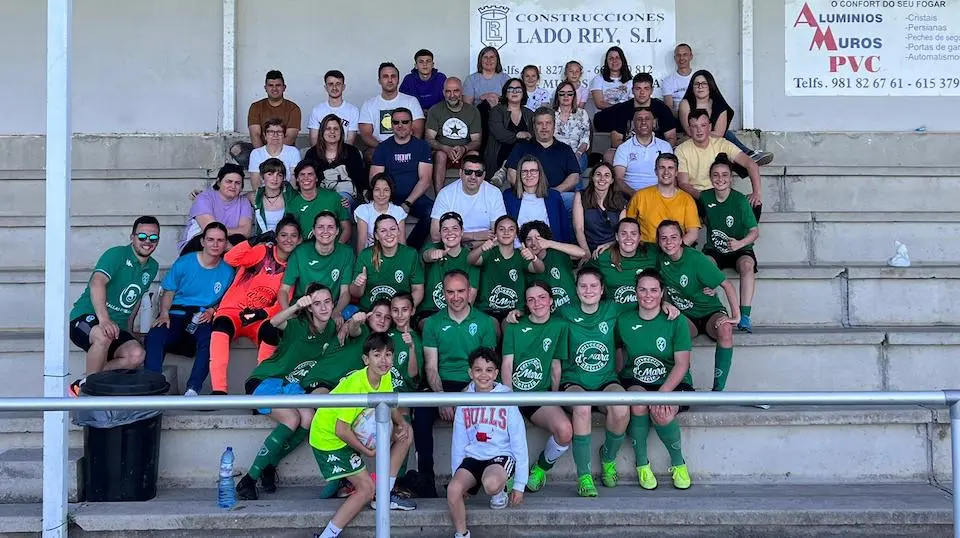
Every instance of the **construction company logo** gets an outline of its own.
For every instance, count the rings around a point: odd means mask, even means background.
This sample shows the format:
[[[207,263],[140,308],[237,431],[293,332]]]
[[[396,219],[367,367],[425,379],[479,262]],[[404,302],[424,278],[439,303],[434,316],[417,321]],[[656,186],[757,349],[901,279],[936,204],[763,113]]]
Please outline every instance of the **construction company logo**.
[[[341,273],[339,269],[334,269],[330,272],[330,276],[331,280],[335,282],[339,280]]]
[[[480,17],[480,40],[483,45],[500,49],[507,43],[507,14],[510,8],[500,5],[481,6],[478,10]]]
[[[213,292],[218,295],[223,288],[223,284],[219,281],[218,281],[214,283]]]
[[[508,273],[508,275],[511,280],[511,281],[515,282],[518,280],[519,274],[517,270],[515,269],[510,269]]]
[[[551,288],[554,299],[553,304],[551,308],[551,312],[571,302],[571,300],[565,289],[561,287],[556,286]]]
[[[657,349],[661,352],[665,351],[667,344],[666,339],[662,337],[658,337],[656,340],[656,345]]]
[[[133,307],[139,299],[143,289],[137,283],[131,283],[120,293],[119,299],[121,308],[128,309]]]
[[[543,350],[544,352],[548,352],[550,347],[551,346],[553,342],[551,338],[545,338],[543,341]]]
[[[396,291],[393,287],[385,285],[381,285],[373,288],[370,293],[371,297],[371,303],[379,299],[384,298],[391,298],[396,295]]]
[[[659,359],[645,355],[635,358],[632,372],[635,379],[642,383],[654,383],[667,374],[667,368]]]
[[[350,456],[350,463],[351,467],[355,470],[361,467],[363,463],[359,455],[355,453]]]
[[[143,286],[147,286],[148,285],[150,281],[150,277],[149,273],[145,272],[142,275],[141,279]]]
[[[394,278],[397,283],[401,283],[404,279],[404,275],[403,271],[399,270],[396,270],[394,274]]]
[[[610,354],[605,344],[597,341],[588,341],[581,344],[577,349],[575,353],[575,364],[585,372],[592,373],[602,370],[610,362]]]
[[[471,322],[468,327],[468,332],[471,336],[475,336],[476,335],[478,331],[478,327],[477,323],[473,322]]]
[[[681,287],[685,287],[689,284],[689,280],[687,276],[687,275],[684,274],[680,276],[679,281]]]
[[[561,274],[559,268],[555,267],[551,267],[550,273],[551,277],[555,280],[559,280],[561,278]]]
[[[714,248],[721,253],[725,254],[731,252],[729,245],[730,237],[723,231],[715,229],[711,231],[711,235],[710,240],[713,244]]]
[[[442,286],[442,282],[438,282],[433,290],[432,295],[433,300],[438,309],[442,309],[446,307],[446,302],[445,297]]]
[[[496,285],[490,293],[488,302],[491,310],[508,310],[513,308],[516,306],[518,299],[518,295],[516,291],[508,287],[500,285]]]
[[[603,321],[598,324],[598,328],[601,333],[605,335],[608,334],[609,330],[609,326],[607,322]]]
[[[733,216],[732,215],[728,215],[725,219],[725,223],[728,228],[733,227],[735,222],[735,220]]]
[[[884,43],[882,37],[863,36],[857,35],[853,37],[845,35],[835,36],[830,24],[851,25],[859,32],[867,25],[881,25],[883,21],[883,14],[878,12],[872,13],[840,13],[836,12],[816,13],[810,7],[810,2],[804,2],[793,23],[793,28],[806,27],[802,31],[813,30],[808,51],[827,51],[827,66],[831,74],[846,71],[853,73],[863,72],[876,73],[880,71],[880,55],[870,53],[883,49]],[[857,4],[879,6],[881,2],[840,2],[840,6]],[[934,1],[916,2],[920,4],[926,4],[930,7],[943,7],[943,2]],[[893,7],[894,1],[884,0],[884,7]],[[897,7],[908,4],[912,7],[915,2],[897,2]],[[835,7],[839,4],[835,1],[830,4]]]
[[[616,287],[614,295],[614,302],[618,304],[623,304],[636,303],[637,301],[636,291],[635,286],[627,285]]]
[[[670,298],[670,302],[676,306],[680,311],[686,311],[694,307],[694,303],[686,298],[675,288],[671,286],[667,286],[667,294]]]
[[[513,377],[513,384],[514,388],[522,391],[528,391],[533,389],[543,380],[544,376],[543,368],[539,358],[530,358],[520,363]]]

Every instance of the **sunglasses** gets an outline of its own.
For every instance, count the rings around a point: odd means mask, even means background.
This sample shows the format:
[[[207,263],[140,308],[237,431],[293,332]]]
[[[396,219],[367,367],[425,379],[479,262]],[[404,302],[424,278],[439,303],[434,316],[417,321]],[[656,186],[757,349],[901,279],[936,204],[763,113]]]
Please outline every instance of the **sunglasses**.
[[[523,91],[523,87],[511,86],[505,90],[509,93],[519,93]]]
[[[393,120],[392,123],[395,124],[400,125],[404,125],[411,124],[413,120]]]
[[[557,96],[564,97],[570,97],[575,95],[575,92],[569,91],[565,91],[561,92],[558,92]]]
[[[152,243],[157,243],[160,237],[159,234],[153,234],[139,233],[134,236],[141,241],[148,241]]]
[[[485,173],[486,172],[482,169],[476,169],[472,170],[464,169],[463,172],[465,176],[470,176],[472,175],[478,177],[482,177]]]

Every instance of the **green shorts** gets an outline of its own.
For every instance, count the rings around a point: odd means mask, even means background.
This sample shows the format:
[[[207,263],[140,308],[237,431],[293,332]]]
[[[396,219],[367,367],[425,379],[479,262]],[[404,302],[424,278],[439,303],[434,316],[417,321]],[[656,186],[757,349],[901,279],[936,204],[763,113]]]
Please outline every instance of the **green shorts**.
[[[359,473],[365,471],[365,463],[361,456],[348,445],[339,449],[328,451],[320,450],[314,447],[311,447],[322,476],[325,480],[330,481],[354,475]]]

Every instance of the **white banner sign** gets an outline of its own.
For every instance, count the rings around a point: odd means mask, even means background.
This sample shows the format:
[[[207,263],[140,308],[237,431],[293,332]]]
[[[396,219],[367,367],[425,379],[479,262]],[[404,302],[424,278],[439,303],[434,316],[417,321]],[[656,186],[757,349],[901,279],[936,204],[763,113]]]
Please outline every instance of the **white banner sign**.
[[[785,87],[787,96],[935,96],[960,95],[960,0],[787,0],[785,11]]]
[[[594,0],[589,2],[578,0],[471,0],[470,32],[471,68],[475,68],[477,55],[483,47],[492,46],[498,48],[505,73],[519,78],[523,67],[528,64],[537,65],[541,72],[541,87],[553,90],[564,77],[564,64],[570,60],[578,60],[584,67],[582,82],[587,85],[599,73],[608,47],[618,46],[623,49],[632,73],[648,72],[652,74],[657,88],[662,78],[674,70],[673,49],[676,44],[675,0],[633,0],[629,2],[614,0]]]

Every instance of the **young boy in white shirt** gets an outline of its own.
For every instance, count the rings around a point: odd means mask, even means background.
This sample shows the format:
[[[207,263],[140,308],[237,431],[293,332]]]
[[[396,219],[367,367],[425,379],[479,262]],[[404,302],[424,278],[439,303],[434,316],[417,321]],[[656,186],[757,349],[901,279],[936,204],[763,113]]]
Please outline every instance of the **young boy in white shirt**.
[[[508,504],[515,506],[521,504],[528,477],[528,455],[524,420],[517,406],[462,406],[455,409],[451,454],[454,475],[447,489],[447,499],[457,538],[471,538],[466,523],[465,496],[478,493],[481,486],[490,497],[491,509],[504,509]],[[478,348],[468,357],[471,382],[464,392],[510,392],[509,388],[497,382],[501,360],[496,351],[490,348]],[[512,477],[512,492],[508,495],[504,488]]]

